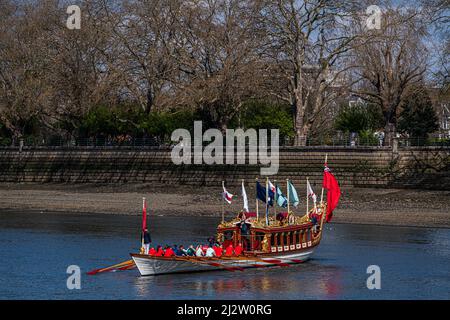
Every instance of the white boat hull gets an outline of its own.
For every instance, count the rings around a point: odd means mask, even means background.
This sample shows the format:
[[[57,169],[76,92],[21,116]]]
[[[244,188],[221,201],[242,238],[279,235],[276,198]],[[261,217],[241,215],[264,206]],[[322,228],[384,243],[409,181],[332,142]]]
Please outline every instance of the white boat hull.
[[[248,257],[242,256],[238,258],[228,257],[224,259],[216,258],[203,258],[200,260],[194,257],[190,258],[175,259],[136,254],[130,254],[142,276],[147,276],[163,274],[178,273],[195,272],[221,270],[227,270],[227,268],[256,268],[276,266],[280,266],[288,264],[296,264],[304,262],[313,254],[314,248],[309,249],[296,252],[274,255],[268,255],[253,257]]]

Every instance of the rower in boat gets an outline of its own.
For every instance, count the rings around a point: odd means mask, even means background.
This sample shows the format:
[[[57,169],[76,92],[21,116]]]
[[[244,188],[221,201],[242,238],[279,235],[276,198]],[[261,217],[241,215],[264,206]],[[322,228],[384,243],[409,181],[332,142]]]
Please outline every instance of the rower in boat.
[[[223,253],[223,248],[217,243],[216,243],[213,248],[215,252],[215,256],[217,257],[221,257]]]
[[[194,256],[196,255],[196,251],[194,247],[192,246],[194,245],[190,245],[188,249],[186,251],[186,255],[189,256]]]
[[[164,252],[164,256],[166,257],[170,257],[175,256],[175,254],[173,250],[170,246],[166,245]]]
[[[158,257],[164,256],[164,251],[161,245],[158,245],[156,251],[155,256]]]
[[[206,257],[214,257],[216,256],[215,251],[212,246],[209,246],[206,251],[205,256]]]

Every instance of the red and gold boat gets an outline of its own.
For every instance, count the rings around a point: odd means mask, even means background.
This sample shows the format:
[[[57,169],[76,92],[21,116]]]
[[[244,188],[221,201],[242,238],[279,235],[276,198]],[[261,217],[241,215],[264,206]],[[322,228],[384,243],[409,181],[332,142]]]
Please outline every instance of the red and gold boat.
[[[158,257],[140,253],[131,253],[132,258],[142,276],[187,272],[211,271],[220,269],[231,271],[242,270],[246,268],[258,268],[278,266],[287,266],[304,262],[309,259],[321,241],[326,208],[326,203],[322,203],[302,216],[298,216],[291,212],[278,213],[276,217],[270,217],[268,221],[259,219],[255,213],[240,212],[234,219],[220,223],[217,228],[217,241],[222,243],[224,248],[231,244],[235,247],[239,244],[245,249],[240,256],[205,257],[187,256]],[[316,219],[310,218],[314,215]]]

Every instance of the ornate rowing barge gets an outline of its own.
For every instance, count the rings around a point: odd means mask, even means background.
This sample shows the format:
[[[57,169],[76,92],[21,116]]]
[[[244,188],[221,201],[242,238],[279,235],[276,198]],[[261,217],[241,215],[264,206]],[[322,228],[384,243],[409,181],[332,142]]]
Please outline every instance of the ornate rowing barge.
[[[215,258],[182,256],[166,257],[159,257],[142,254],[131,253],[131,256],[141,275],[144,276],[174,273],[209,271],[220,269],[231,271],[240,270],[247,268],[258,268],[278,266],[287,266],[304,262],[309,259],[321,241],[323,230],[323,226],[326,209],[326,203],[322,203],[303,216],[300,217],[291,212],[279,213],[276,218],[270,217],[269,224],[257,218],[255,213],[239,213],[237,217],[228,222],[222,222],[217,228],[217,239],[225,247],[231,243],[234,246],[241,244],[245,251],[239,256],[224,256]],[[311,214],[316,214],[318,218],[316,224],[311,223]]]
[[[287,180],[286,190],[287,197],[282,194],[281,190],[277,185],[273,185],[267,177],[265,188],[256,180],[256,213],[248,212],[248,204],[243,180],[242,184],[242,196],[245,209],[229,222],[224,221],[224,210],[222,204],[222,222],[218,225],[216,238],[225,250],[230,244],[235,248],[238,244],[244,248],[243,253],[237,256],[205,257],[179,256],[166,257],[143,254],[130,254],[139,271],[142,276],[174,273],[207,271],[221,269],[232,271],[248,268],[259,268],[277,266],[287,266],[304,262],[310,258],[322,239],[324,221],[330,222],[333,210],[337,206],[340,196],[340,189],[337,181],[327,165],[327,156],[325,161],[322,190],[320,204],[316,204],[316,197],[307,178],[307,193],[306,214],[302,216],[295,215],[290,209],[290,202],[295,206],[300,202],[297,193],[293,185]],[[279,213],[269,217],[269,206],[274,206],[275,211],[275,203],[284,208],[287,207],[287,212]],[[265,216],[264,220],[259,219],[258,203],[259,199],[266,204]],[[231,203],[233,195],[226,190],[223,182],[222,181],[224,202]],[[143,230],[146,230],[146,207],[144,198],[143,215]],[[309,210],[309,197],[314,201],[313,209]],[[324,190],[327,190],[327,202],[323,201]]]
[[[287,197],[283,194],[278,186],[272,184],[267,177],[265,188],[256,180],[256,213],[248,212],[248,203],[243,180],[242,184],[242,197],[245,209],[229,222],[224,221],[224,209],[222,204],[222,221],[217,228],[217,242],[221,243],[223,249],[239,246],[243,248],[243,252],[237,256],[229,255],[217,257],[177,256],[159,256],[146,254],[150,238],[147,227],[147,208],[145,198],[143,198],[142,235],[142,245],[140,253],[130,253],[132,259],[109,267],[93,270],[87,273],[92,275],[103,272],[119,270],[127,270],[137,267],[142,276],[188,272],[210,271],[220,269],[231,271],[242,270],[246,268],[260,268],[276,266],[288,266],[305,262],[310,258],[322,239],[324,221],[331,222],[332,214],[338,203],[341,193],[338,183],[327,164],[326,156],[320,205],[316,203],[317,198],[307,180],[306,214],[302,216],[295,215],[290,209],[290,203],[297,207],[299,200],[298,195],[292,183],[287,179],[286,191]],[[259,220],[258,201],[263,201],[266,205],[265,220]],[[288,210],[269,217],[269,206],[273,206],[275,211],[275,204]],[[223,182],[223,192],[222,197],[227,203],[231,203],[233,195],[226,190]],[[309,197],[314,201],[314,207],[309,211]],[[323,202],[324,190],[327,190],[327,201]]]

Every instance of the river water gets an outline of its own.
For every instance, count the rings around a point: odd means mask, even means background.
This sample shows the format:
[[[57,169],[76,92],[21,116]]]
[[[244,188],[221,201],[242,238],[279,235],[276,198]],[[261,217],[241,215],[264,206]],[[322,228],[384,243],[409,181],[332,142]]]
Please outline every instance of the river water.
[[[265,269],[251,269],[240,272],[223,271],[150,277],[141,277],[137,270],[112,272],[89,276],[84,273],[90,270],[110,265],[129,259],[128,252],[137,252],[140,245],[140,217],[138,216],[0,212],[0,299],[450,299],[450,229],[444,229],[335,224],[327,224],[322,242],[310,261],[300,265]],[[219,218],[181,217],[148,217],[153,244],[193,244],[202,243],[213,234]],[[69,265],[77,265],[82,269],[81,289],[68,290],[66,283],[69,276],[66,272]],[[366,282],[369,275],[366,268],[370,265],[379,265],[381,273],[381,289],[368,290]]]

